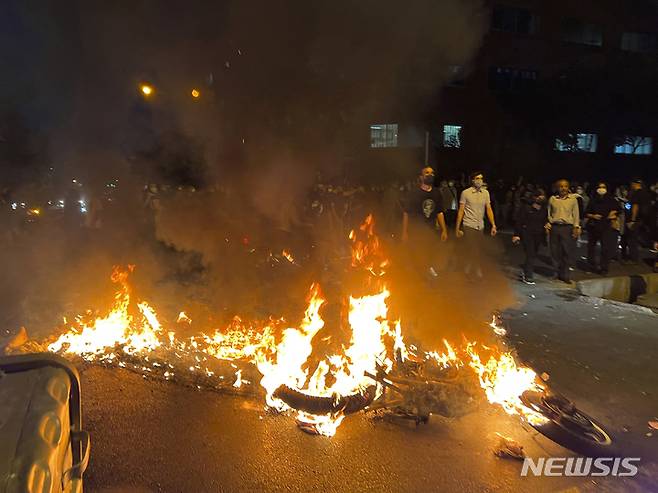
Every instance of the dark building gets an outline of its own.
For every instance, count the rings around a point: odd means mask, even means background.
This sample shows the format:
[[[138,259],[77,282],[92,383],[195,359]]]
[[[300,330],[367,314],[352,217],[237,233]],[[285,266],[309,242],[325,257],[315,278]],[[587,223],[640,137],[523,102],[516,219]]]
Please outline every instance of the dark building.
[[[424,131],[409,130],[404,123],[381,122],[371,128],[372,152],[384,157],[376,148],[390,146],[399,148],[390,154],[419,163],[428,155],[429,162],[437,166],[441,175],[456,174],[478,168],[498,177],[514,178],[520,175],[549,180],[562,176],[577,179],[596,179],[601,176],[625,181],[633,174],[656,180],[658,167],[658,82],[658,2],[638,0],[619,1],[585,0],[578,1],[508,0],[489,3],[490,23],[480,51],[470,66],[451,66],[453,77],[426,121],[428,136],[426,148]]]

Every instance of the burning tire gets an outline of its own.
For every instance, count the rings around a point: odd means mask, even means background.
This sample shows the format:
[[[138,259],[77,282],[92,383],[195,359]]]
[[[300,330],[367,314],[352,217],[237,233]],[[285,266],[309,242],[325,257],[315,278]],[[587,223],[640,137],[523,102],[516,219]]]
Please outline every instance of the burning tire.
[[[597,454],[614,455],[613,448],[613,439],[610,433],[599,423],[593,418],[577,408],[575,404],[559,394],[534,392],[525,392],[521,398],[525,405],[549,419],[549,422],[545,424],[533,425],[538,431],[557,443],[569,449],[579,453],[597,455]]]
[[[352,414],[364,409],[373,402],[376,395],[376,386],[369,386],[361,392],[346,396],[332,397],[326,397],[312,396],[295,389],[282,385],[274,391],[273,396],[281,400],[293,409],[311,414],[319,415],[334,414],[340,412],[344,414]]]

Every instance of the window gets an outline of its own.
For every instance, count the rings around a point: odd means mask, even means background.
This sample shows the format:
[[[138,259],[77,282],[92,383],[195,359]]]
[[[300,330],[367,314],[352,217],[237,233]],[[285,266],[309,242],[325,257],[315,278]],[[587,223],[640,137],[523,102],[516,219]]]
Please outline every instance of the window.
[[[492,13],[492,30],[497,31],[510,32],[526,34],[533,34],[537,31],[538,17],[533,14],[527,9],[518,8],[503,6],[495,6]]]
[[[655,33],[624,32],[622,36],[621,47],[622,50],[641,53],[652,53],[658,51],[658,35]]]
[[[555,138],[555,150],[565,152],[596,152],[598,139],[597,134],[581,133],[570,134],[564,139]]]
[[[462,125],[443,125],[443,146],[451,148],[461,148],[461,139]]]
[[[370,143],[371,148],[376,148],[397,147],[398,143],[398,124],[374,124],[370,126],[371,145]]]
[[[603,36],[601,28],[596,25],[590,24],[574,19],[568,19],[564,21],[562,28],[562,39],[568,42],[596,46],[603,46]]]
[[[535,85],[538,76],[538,72],[534,70],[529,70],[494,66],[490,68],[489,75],[489,86],[491,90],[505,92],[531,89]]]
[[[626,136],[620,140],[619,143],[615,146],[614,153],[619,154],[652,155],[652,137],[630,136]]]

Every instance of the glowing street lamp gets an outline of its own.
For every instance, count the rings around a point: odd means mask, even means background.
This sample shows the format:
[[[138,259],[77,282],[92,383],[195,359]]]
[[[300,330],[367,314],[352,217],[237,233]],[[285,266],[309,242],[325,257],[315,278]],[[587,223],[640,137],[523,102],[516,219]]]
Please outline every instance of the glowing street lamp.
[[[143,84],[141,85],[140,86],[140,90],[144,96],[148,97],[149,96],[153,93],[153,87],[147,84]]]
[[[195,87],[191,92],[192,97],[196,99],[200,97],[200,92]]]

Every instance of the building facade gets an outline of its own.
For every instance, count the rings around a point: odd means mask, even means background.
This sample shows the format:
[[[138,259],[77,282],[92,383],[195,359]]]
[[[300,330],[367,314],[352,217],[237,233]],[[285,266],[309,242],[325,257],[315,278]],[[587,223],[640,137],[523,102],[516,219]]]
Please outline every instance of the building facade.
[[[621,180],[637,175],[650,179],[658,179],[658,116],[656,112],[658,97],[648,84],[656,78],[658,63],[658,2],[642,0],[582,0],[578,2],[531,0],[489,1],[490,22],[480,50],[470,66],[451,66],[453,76],[425,123],[428,132],[427,149],[401,150],[405,139],[396,142],[390,127],[371,128],[371,146],[374,153],[385,147],[416,162],[427,159],[445,175],[456,175],[477,168],[496,176],[510,179],[522,176],[548,180],[561,176],[582,180],[593,180],[603,177]],[[423,132],[418,132],[414,144],[425,144]],[[404,123],[395,128],[399,140],[404,131]]]

